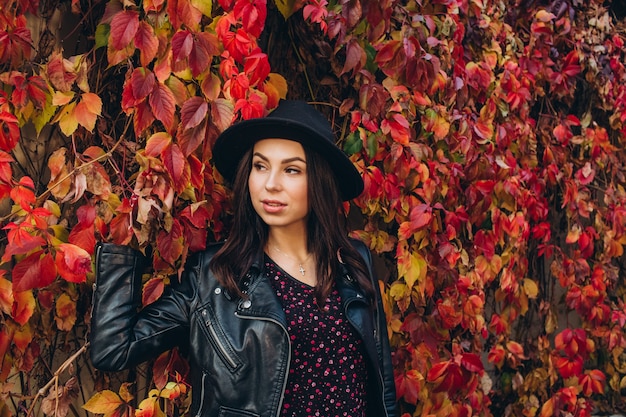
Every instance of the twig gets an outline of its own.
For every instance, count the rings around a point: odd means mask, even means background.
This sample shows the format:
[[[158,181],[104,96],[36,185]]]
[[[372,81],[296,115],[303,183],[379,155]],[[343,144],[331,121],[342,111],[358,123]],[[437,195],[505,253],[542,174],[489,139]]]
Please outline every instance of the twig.
[[[55,372],[51,380],[43,387],[38,391],[26,415],[27,417],[32,415],[33,410],[35,405],[40,397],[44,396],[52,385],[54,385],[56,390],[57,396],[57,401],[55,409],[58,409],[58,383],[60,374],[64,372],[76,359],[86,351],[89,346],[89,342],[86,342],[82,347],[71,356],[62,364],[59,367]]]

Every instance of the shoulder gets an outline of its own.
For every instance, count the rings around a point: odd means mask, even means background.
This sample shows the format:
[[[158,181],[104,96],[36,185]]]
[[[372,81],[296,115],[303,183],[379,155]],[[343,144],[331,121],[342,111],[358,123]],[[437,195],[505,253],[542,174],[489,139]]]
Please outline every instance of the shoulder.
[[[204,250],[195,252],[188,257],[187,263],[187,267],[196,267],[208,264],[215,255],[224,245],[224,241],[217,242],[208,244]]]
[[[364,262],[369,266],[371,266],[371,253],[369,249],[364,242],[354,238],[349,238],[349,240],[353,248],[360,254],[363,259]]]

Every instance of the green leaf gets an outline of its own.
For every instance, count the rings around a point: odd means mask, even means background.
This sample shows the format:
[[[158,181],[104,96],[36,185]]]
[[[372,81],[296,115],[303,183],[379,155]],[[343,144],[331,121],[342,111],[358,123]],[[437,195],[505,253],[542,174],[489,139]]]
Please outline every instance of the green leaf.
[[[95,36],[95,45],[96,49],[107,46],[110,32],[110,26],[107,24],[99,24],[96,29]]]
[[[347,136],[346,140],[344,144],[344,151],[349,155],[357,153],[361,151],[363,144],[358,131],[356,131]]]
[[[296,10],[295,7],[296,1],[294,0],[276,0],[276,5],[280,12],[286,20],[287,19],[293,14],[294,14]]]
[[[378,141],[378,137],[377,133],[370,133],[367,137],[367,147],[368,157],[373,159],[376,154],[377,154],[379,145]]]

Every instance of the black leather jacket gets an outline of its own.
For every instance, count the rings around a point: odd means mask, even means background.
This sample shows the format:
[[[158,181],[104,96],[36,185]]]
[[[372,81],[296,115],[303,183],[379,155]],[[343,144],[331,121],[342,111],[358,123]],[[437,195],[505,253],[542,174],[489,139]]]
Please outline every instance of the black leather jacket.
[[[209,269],[209,260],[219,247],[215,245],[191,257],[187,263],[181,283],[168,286],[160,299],[139,311],[143,256],[129,247],[99,243],[96,253],[96,279],[91,326],[91,358],[94,365],[101,370],[116,371],[133,366],[176,346],[186,346],[192,372],[192,415],[205,417],[254,416],[272,417],[280,415],[291,354],[284,313],[272,287],[262,273],[262,262],[256,263],[242,281],[249,299],[231,297],[222,288]],[[369,301],[347,272],[336,280],[346,316],[363,339],[368,358],[368,417],[397,417],[395,389],[383,308],[378,297],[376,310],[370,307]],[[360,250],[371,263],[369,251],[361,244]]]

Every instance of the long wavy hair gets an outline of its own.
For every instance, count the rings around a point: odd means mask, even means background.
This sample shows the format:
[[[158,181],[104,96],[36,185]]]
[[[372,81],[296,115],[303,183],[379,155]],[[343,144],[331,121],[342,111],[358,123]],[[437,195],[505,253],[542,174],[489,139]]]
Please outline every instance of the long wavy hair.
[[[368,276],[368,269],[362,257],[349,241],[346,215],[335,177],[327,161],[318,153],[304,147],[306,160],[308,196],[310,208],[307,224],[307,249],[315,255],[318,277],[314,291],[317,305],[322,308],[332,289],[334,279],[342,273],[342,262],[364,291],[371,296],[375,292]],[[230,294],[245,297],[239,285],[242,278],[251,268],[255,260],[262,256],[268,237],[268,227],[253,208],[248,185],[248,180],[252,167],[252,149],[249,149],[240,162],[232,186],[232,194],[234,215],[230,232],[222,247],[213,257],[210,268],[220,282]]]

